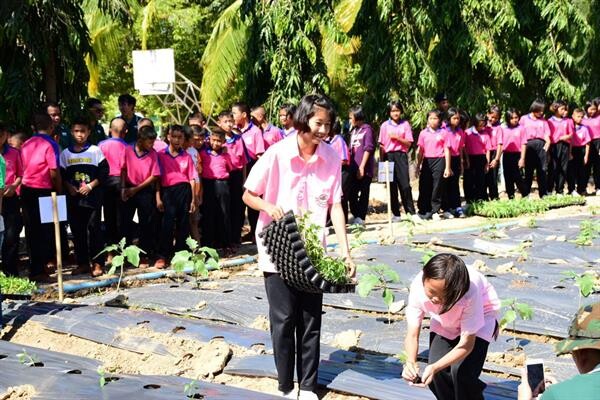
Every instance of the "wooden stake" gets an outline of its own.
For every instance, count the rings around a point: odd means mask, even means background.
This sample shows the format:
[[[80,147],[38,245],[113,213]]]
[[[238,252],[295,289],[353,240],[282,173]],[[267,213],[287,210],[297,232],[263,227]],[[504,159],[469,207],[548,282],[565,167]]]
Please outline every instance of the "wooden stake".
[[[390,186],[389,165],[389,161],[385,160],[385,171],[387,194],[387,203],[388,219],[389,235],[391,240],[395,239],[394,238],[393,226],[392,222],[391,199]]]
[[[57,272],[58,281],[59,297],[59,301],[63,303],[64,297],[63,285],[62,266],[62,251],[61,247],[60,226],[57,199],[57,195],[55,191],[51,193],[52,198],[53,216],[55,239],[56,250]]]

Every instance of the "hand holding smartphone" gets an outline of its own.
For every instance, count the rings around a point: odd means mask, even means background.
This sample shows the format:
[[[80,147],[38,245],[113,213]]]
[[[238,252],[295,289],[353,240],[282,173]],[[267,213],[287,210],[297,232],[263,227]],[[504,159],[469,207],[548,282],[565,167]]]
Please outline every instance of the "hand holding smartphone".
[[[527,375],[527,380],[532,392],[534,397],[544,392],[545,388],[544,368],[542,359],[528,359],[526,363]]]

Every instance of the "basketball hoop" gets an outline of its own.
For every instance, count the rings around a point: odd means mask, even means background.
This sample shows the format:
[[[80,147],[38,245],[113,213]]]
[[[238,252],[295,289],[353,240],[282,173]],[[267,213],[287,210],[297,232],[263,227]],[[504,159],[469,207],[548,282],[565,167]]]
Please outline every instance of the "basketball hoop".
[[[173,49],[158,49],[154,50],[141,50],[132,52],[133,59],[134,79],[134,88],[139,91],[141,95],[164,95],[173,94],[174,90],[175,76],[175,72],[174,53]]]

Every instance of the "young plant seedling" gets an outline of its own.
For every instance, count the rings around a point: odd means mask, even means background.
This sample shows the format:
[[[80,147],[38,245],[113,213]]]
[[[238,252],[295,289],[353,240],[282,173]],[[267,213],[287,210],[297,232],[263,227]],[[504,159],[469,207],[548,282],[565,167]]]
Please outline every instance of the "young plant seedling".
[[[420,261],[423,266],[429,262],[429,261],[432,257],[436,255],[435,251],[429,249],[425,249]]]
[[[184,393],[187,398],[200,398],[202,397],[197,397],[198,393],[196,393],[200,390],[200,386],[197,380],[195,380],[195,379],[184,385]]]
[[[531,320],[533,316],[533,310],[527,303],[519,303],[516,298],[512,298],[508,299],[502,300],[501,305],[506,310],[500,322],[500,328],[505,329],[510,324],[512,327],[513,350],[516,351],[520,349],[517,343],[516,330],[516,322],[517,318],[524,320]]]
[[[596,238],[600,237],[600,221],[596,220],[583,220],[580,225],[580,229],[579,233],[577,237],[574,241],[577,245],[582,246],[591,246]]]
[[[108,272],[109,275],[113,275],[118,267],[120,271],[117,287],[117,291],[119,291],[121,282],[123,278],[125,261],[128,262],[136,268],[139,266],[140,260],[140,253],[146,253],[141,249],[134,245],[125,246],[126,242],[126,238],[122,238],[118,244],[113,244],[105,247],[99,254],[106,253],[113,253],[113,257],[111,263],[111,267]]]
[[[527,222],[527,227],[531,228],[533,229],[538,227],[536,219],[532,217]]]
[[[100,388],[104,387],[106,385],[106,381],[105,372],[104,370],[100,365],[97,370],[97,373],[99,377],[99,384]]]
[[[351,251],[357,248],[359,248],[367,243],[362,237],[362,236],[366,230],[364,226],[365,225],[358,224],[354,224],[349,227],[354,240],[352,241],[350,245]]]
[[[209,269],[212,270],[219,269],[219,256],[216,250],[212,248],[204,246],[201,247],[195,239],[189,237],[185,240],[189,250],[183,250],[176,252],[171,261],[171,267],[179,274],[183,274],[185,267],[191,267],[193,275],[195,279],[196,287],[200,287],[201,278],[207,278]]]
[[[382,299],[388,310],[388,323],[391,322],[391,308],[395,298],[394,293],[388,285],[391,283],[400,283],[400,275],[386,264],[377,264],[375,265],[358,265],[358,272],[363,272],[359,277],[357,286],[358,294],[362,297],[366,297],[372,293],[374,289],[382,289]]]
[[[42,366],[38,359],[35,355],[31,354],[31,355],[24,349],[23,348],[23,352],[19,353],[16,354],[17,357],[19,362],[24,365],[29,366]]]
[[[581,274],[578,274],[571,270],[567,271],[563,271],[561,274],[566,276],[561,281],[569,280],[573,280],[575,286],[579,288],[578,308],[582,307],[581,306],[582,297],[586,298],[590,296],[596,289],[598,285],[598,280],[599,278],[597,273],[593,271],[587,271]]]
[[[30,294],[34,293],[37,289],[36,283],[29,280],[30,279],[11,276],[7,276],[2,272],[0,272],[0,283],[1,293],[6,294]]]

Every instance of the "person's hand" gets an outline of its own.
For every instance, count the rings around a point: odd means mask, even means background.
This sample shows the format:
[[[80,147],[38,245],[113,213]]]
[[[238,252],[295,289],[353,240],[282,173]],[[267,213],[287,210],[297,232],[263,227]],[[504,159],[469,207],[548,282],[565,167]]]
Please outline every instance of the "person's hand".
[[[588,163],[589,156],[588,158],[588,156],[584,156],[584,160],[582,161],[584,161],[584,165],[587,165]]]
[[[11,197],[15,195],[17,186],[13,184],[14,185],[8,185],[5,187],[3,196],[6,197]]]
[[[424,369],[423,374],[421,378],[422,382],[419,384],[415,384],[415,386],[425,387],[429,385],[432,381],[434,376],[437,372],[437,370],[434,365],[435,364],[430,364]]]
[[[490,166],[491,169],[496,168],[498,164],[498,161],[495,159],[491,161]]]
[[[416,362],[408,361],[404,364],[402,374],[402,378],[409,382],[411,384],[412,384],[416,381],[419,376],[419,370],[418,366]]]
[[[490,168],[490,165],[488,164],[486,164],[484,168],[485,173],[488,173]]]
[[[121,196],[123,201],[125,202],[135,194],[134,188],[123,188],[121,192]]]
[[[192,214],[195,212],[196,208],[196,201],[194,200],[192,200],[190,206],[190,208],[189,213]]]
[[[72,185],[68,184],[66,184],[68,193],[72,196],[77,196],[78,194],[78,192]]]
[[[453,171],[452,173],[451,169],[445,169],[443,175],[444,178],[448,178],[453,175]]]
[[[347,276],[353,281],[355,281],[356,273],[356,267],[353,261],[350,257],[351,256],[346,256],[345,259],[345,263],[347,271]]]
[[[524,158],[520,158],[518,162],[518,168],[524,168],[525,166],[525,160]]]
[[[156,204],[157,208],[160,212],[164,212],[164,204],[161,199],[157,200]]]
[[[275,221],[276,221],[282,218],[284,214],[283,209],[280,207],[269,203],[264,207],[263,211],[268,215]]]
[[[521,382],[518,387],[518,395],[517,399],[520,400],[532,400],[534,397],[528,382],[527,373],[527,369],[525,368],[521,368]]]
[[[359,167],[358,171],[357,172],[357,177],[358,179],[362,179],[365,175],[364,169],[363,167]]]
[[[544,145],[543,149],[544,149],[545,152],[548,152],[549,150],[549,145]]]
[[[83,196],[87,196],[92,190],[90,185],[88,184],[84,184],[83,186],[82,184],[77,192]]]

